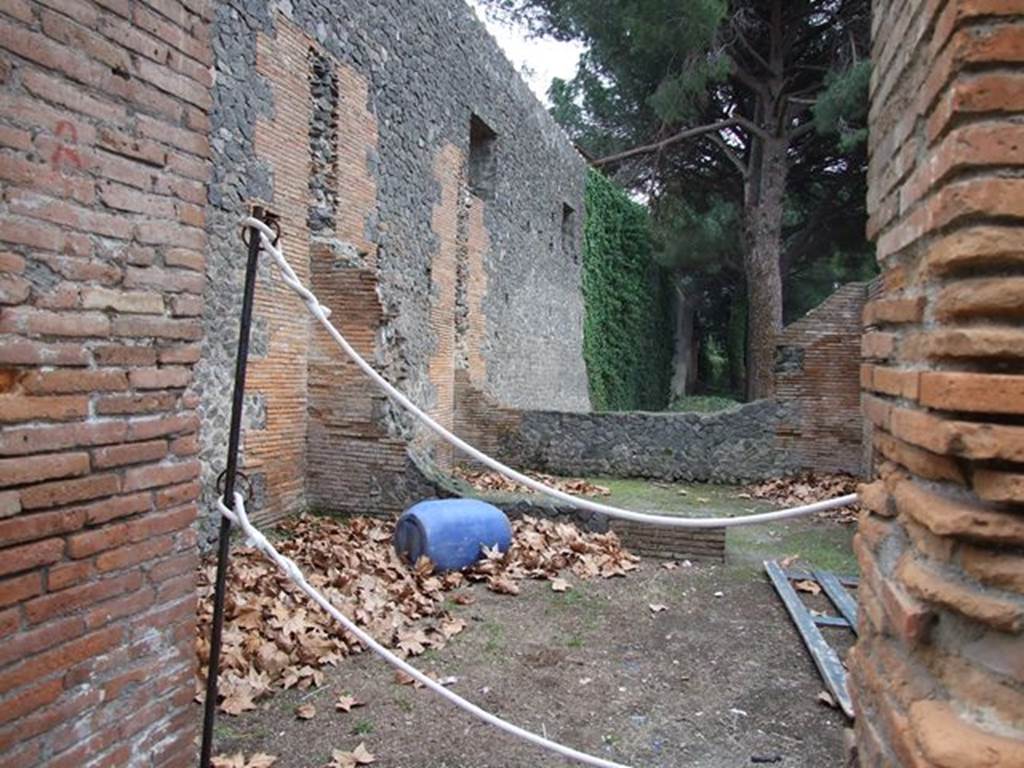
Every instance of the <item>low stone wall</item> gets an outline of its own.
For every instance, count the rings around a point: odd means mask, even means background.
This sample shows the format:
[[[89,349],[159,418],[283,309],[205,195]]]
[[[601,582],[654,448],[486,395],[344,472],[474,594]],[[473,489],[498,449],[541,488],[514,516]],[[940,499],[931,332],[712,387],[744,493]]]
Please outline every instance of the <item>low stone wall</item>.
[[[522,412],[519,432],[507,443],[504,457],[515,464],[557,474],[577,475],[588,474],[694,481],[741,482],[776,476],[801,469],[784,434],[793,417],[790,406],[766,399],[710,414],[626,412],[584,414],[546,411]]]

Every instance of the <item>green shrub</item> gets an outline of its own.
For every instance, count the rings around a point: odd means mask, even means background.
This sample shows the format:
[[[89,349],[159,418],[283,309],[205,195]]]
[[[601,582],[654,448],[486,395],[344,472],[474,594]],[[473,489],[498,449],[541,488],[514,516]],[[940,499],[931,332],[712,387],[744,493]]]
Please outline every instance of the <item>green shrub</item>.
[[[663,410],[667,404],[673,347],[670,286],[663,270],[654,262],[647,209],[629,198],[623,190],[593,169],[589,174],[586,192],[586,218],[583,255],[583,287],[585,299],[584,352],[588,375],[591,400],[594,410]]]

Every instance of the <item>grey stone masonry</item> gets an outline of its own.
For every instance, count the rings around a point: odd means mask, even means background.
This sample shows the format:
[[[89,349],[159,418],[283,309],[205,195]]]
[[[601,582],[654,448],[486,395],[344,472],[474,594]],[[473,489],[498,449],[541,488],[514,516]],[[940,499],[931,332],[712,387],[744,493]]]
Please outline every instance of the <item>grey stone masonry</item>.
[[[799,469],[778,432],[793,416],[786,405],[770,400],[762,400],[714,413],[669,413],[623,412],[581,414],[545,411],[522,412],[519,432],[509,443],[506,457],[519,465],[563,475],[604,475],[693,481],[742,482],[777,476]]]

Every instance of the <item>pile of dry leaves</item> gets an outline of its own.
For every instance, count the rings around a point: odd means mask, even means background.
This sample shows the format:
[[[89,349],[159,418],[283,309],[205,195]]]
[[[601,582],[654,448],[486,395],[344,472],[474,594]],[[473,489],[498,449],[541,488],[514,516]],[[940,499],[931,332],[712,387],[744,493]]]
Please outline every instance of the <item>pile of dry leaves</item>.
[[[391,546],[394,521],[358,517],[346,521],[304,516],[283,526],[284,537],[277,548],[301,567],[311,584],[382,643],[409,657],[442,646],[466,625],[444,608],[446,594],[478,581],[497,593],[518,594],[520,579],[549,579],[554,590],[565,590],[569,585],[561,576],[568,571],[581,579],[620,576],[638,567],[638,559],[623,549],[614,533],[589,535],[572,525],[527,517],[513,523],[513,542],[507,554],[486,550],[480,562],[470,571],[437,574],[426,557],[410,567],[401,561]],[[241,547],[233,552],[228,582],[220,682],[221,710],[232,715],[256,708],[256,702],[276,688],[305,688],[322,683],[323,668],[362,648],[327,615],[306,599],[292,583],[256,550]],[[209,656],[209,635],[215,567],[209,560],[201,568],[197,647],[202,681]],[[464,590],[451,597],[456,604],[472,604],[473,596]]]
[[[803,505],[857,492],[858,479],[852,475],[805,472],[800,474],[765,481],[748,487],[743,495],[759,499],[765,499],[784,506],[794,506]],[[859,506],[853,505],[845,508],[824,512],[820,515],[845,523],[856,523]]]
[[[499,473],[490,471],[473,469],[465,466],[458,466],[452,469],[453,476],[468,483],[478,491],[483,491],[525,494],[535,493],[532,490],[507,478]],[[608,496],[612,493],[609,488],[592,483],[584,479],[574,478],[562,478],[538,472],[528,471],[524,473],[533,479],[553,487],[565,493],[581,496]]]

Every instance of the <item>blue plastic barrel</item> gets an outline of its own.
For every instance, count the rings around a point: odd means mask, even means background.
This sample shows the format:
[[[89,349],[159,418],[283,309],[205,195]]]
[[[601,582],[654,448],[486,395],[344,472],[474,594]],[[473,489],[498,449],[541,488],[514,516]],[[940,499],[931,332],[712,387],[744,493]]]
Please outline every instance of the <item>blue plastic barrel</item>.
[[[446,499],[419,502],[402,514],[396,525],[394,536],[394,546],[399,555],[414,563],[424,554],[432,561],[437,569],[443,571],[458,570],[471,565],[480,558],[483,545],[504,552],[510,547],[512,532],[510,523],[504,512],[491,504],[471,499]]]

